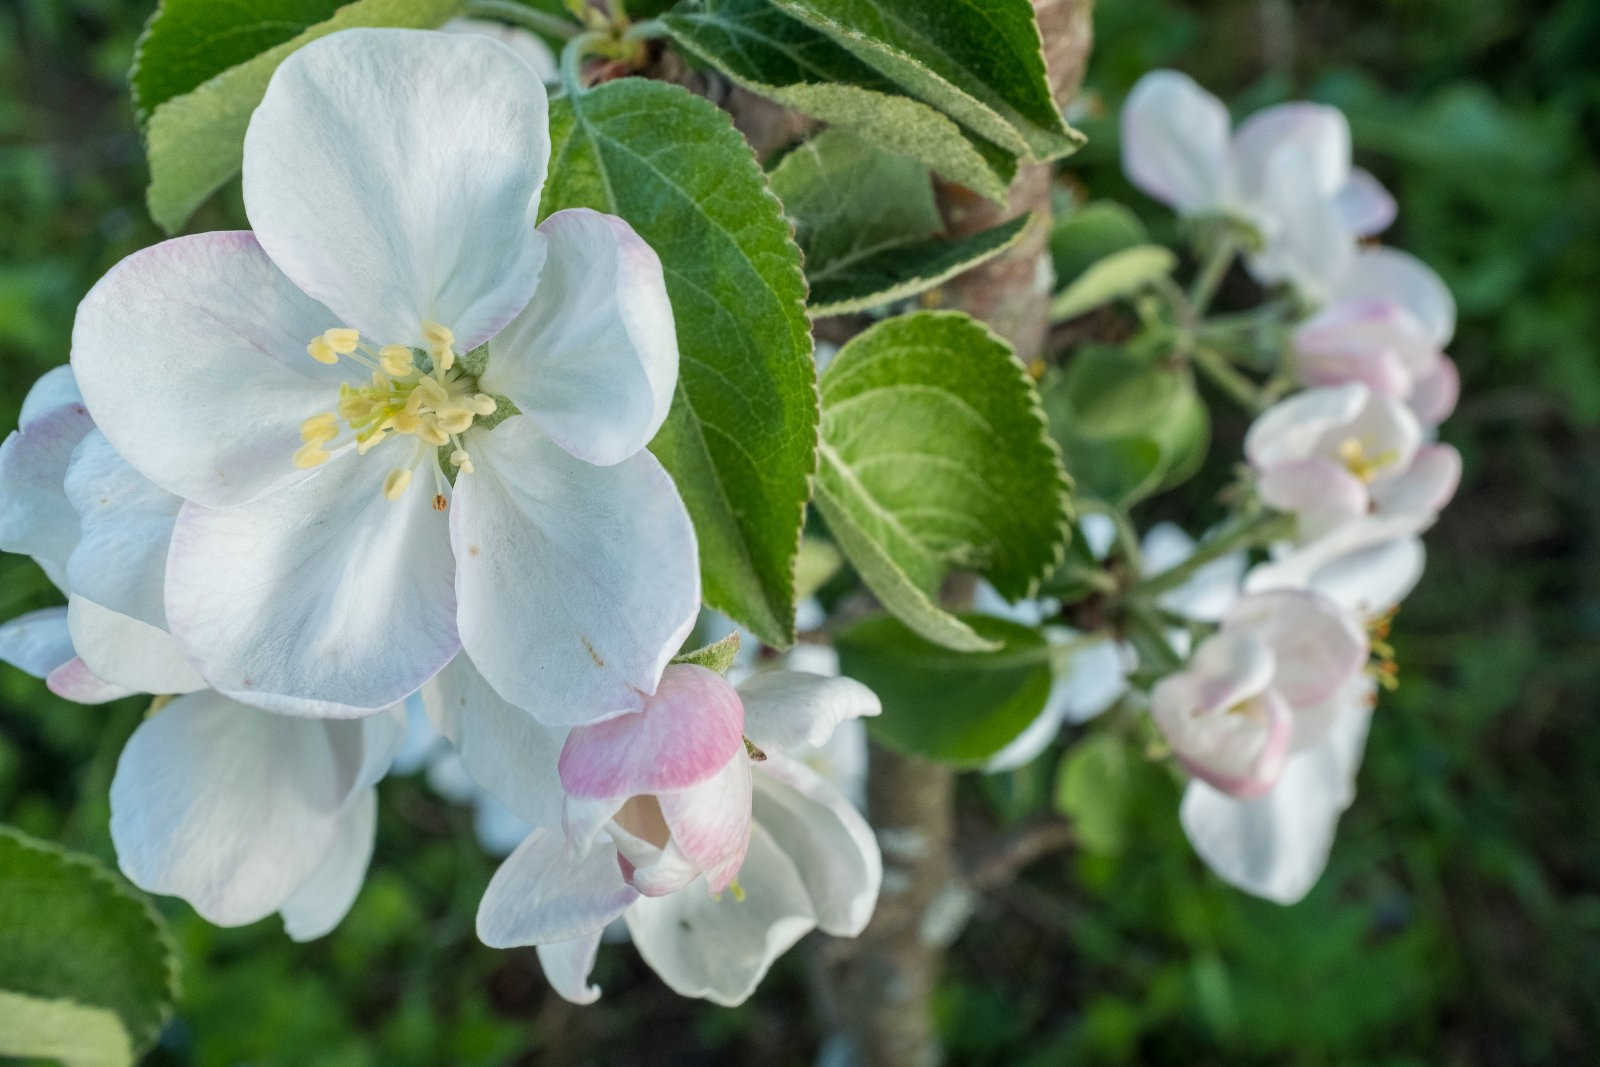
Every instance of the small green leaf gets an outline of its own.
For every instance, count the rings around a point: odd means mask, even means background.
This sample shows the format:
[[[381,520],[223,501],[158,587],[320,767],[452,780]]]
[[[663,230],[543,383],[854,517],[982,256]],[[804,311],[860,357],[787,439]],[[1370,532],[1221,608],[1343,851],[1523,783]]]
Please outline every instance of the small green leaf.
[[[146,199],[152,218],[169,233],[176,232],[205,199],[240,171],[243,140],[251,113],[260,101],[277,66],[294,51],[313,40],[342,29],[365,26],[427,28],[440,25],[458,11],[463,0],[355,0],[338,8],[334,15],[303,30],[287,40],[230,67],[178,95],[170,95],[151,108],[145,129],[146,151],[152,177]],[[141,109],[191,78],[200,67],[187,67],[169,81],[160,77],[148,54],[134,71],[134,81],[148,84],[141,96]],[[248,39],[263,40],[271,34],[252,13],[254,5],[227,5],[228,12],[245,18]],[[220,23],[213,33],[225,38],[228,26]],[[160,29],[159,20],[151,20],[151,36]]]
[[[1108,854],[1120,853],[1124,844],[1133,796],[1132,788],[1138,756],[1130,752],[1125,739],[1107,730],[1095,730],[1074,744],[1063,756],[1056,785],[1055,800],[1057,809],[1072,820],[1078,842],[1087,851]]]
[[[1052,374],[1041,383],[1041,396],[1053,436],[1061,445],[1068,470],[1085,493],[1123,507],[1189,478],[1199,466],[1209,442],[1209,414],[1186,368],[1137,359],[1118,347],[1086,346],[1076,352],[1064,373]]]
[[[995,145],[976,137],[927,104],[900,94],[894,83],[822,34],[781,12],[771,0],[684,0],[662,19],[681,48],[715,67],[744,88],[841,129],[852,131],[889,151],[919,159],[941,175],[993,200],[1002,201],[1015,168],[1014,158]]]
[[[976,133],[1017,155],[1045,161],[1068,154],[1083,143],[1083,136],[1066,124],[1054,102],[1047,76],[1040,35],[1030,0],[984,0],[980,3],[929,3],[924,0],[773,0],[781,9],[827,36],[919,98],[940,109]]]
[[[927,639],[954,649],[978,650],[994,645],[935,602],[939,584],[952,567],[981,572],[1007,598],[1029,597],[1062,558],[1070,519],[1066,480],[1028,375],[1006,343],[963,313],[923,312],[884,321],[853,339],[840,351],[823,376],[822,462],[816,482],[816,502],[842,550],[883,605]]]
[[[124,1044],[134,1055],[152,1045],[170,1014],[177,991],[177,961],[166,927],[150,903],[91,857],[70,853],[8,827],[0,827],[0,990],[34,1003],[8,997],[0,1014],[0,1052],[8,1052],[20,1039],[5,1028],[29,1017],[44,1025],[60,1022],[68,1008],[41,1002],[67,1001],[79,1008],[108,1010],[119,1020]],[[79,1062],[111,1062],[115,1049],[106,1047],[104,1060],[83,1059]],[[100,1021],[89,1024],[111,1037]]]
[[[134,1053],[126,1030],[118,1016],[108,1009],[89,1007],[64,999],[44,999],[0,990],[0,1056],[51,1059],[69,1067],[126,1067],[134,1062]]]
[[[1093,264],[1053,298],[1050,308],[1051,321],[1057,322],[1070,319],[1114,300],[1132,295],[1162,277],[1168,276],[1177,264],[1177,257],[1172,251],[1160,245],[1140,245],[1113,253]]]
[[[945,227],[934,200],[930,170],[910,157],[888,153],[842,130],[828,130],[787,154],[770,175],[771,184],[796,228],[796,239],[804,254],[813,316],[851,313],[917,294],[1002,252],[1019,238],[1028,220],[1022,217],[957,242],[931,238]]]
[[[696,526],[706,602],[744,624],[770,646],[787,647],[794,640],[795,562],[816,454],[817,398],[799,250],[748,144],[719,108],[675,85],[628,77],[551,103],[552,161],[541,212],[587,206],[625,218],[660,257],[675,317],[680,353],[680,376],[673,408],[651,448],[673,476]]]
[[[680,653],[671,659],[673,663],[685,663],[700,666],[724,675],[733,665],[740,650],[741,640],[739,632],[735,630],[720,640],[697,649]]]
[[[1051,256],[1058,289],[1070,283],[1096,262],[1115,252],[1149,242],[1145,226],[1130,209],[1113,201],[1097,201],[1073,208],[1069,204],[1054,216],[1050,241]]]
[[[1052,684],[1047,645],[1039,633],[1010,621],[971,613],[961,620],[996,651],[957,654],[924,640],[893,617],[882,616],[866,619],[840,634],[837,643],[843,672],[871,687],[882,701],[882,715],[867,722],[874,737],[901,751],[960,765],[980,765],[1020,735],[1042,711]]]
[[[841,553],[835,545],[827,541],[811,537],[804,537],[801,543],[796,565],[796,598],[802,601],[812,596],[842,568],[844,561]]]

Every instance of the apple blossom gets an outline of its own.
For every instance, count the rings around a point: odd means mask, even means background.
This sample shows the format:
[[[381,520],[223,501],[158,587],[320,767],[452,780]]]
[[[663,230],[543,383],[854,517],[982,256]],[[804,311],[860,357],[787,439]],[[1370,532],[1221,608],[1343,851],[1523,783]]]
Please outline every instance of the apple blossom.
[[[276,71],[246,133],[242,185],[253,232],[181,236],[130,256],[108,273],[79,306],[71,356],[88,409],[116,452],[157,486],[181,499],[165,576],[164,607],[170,630],[210,685],[243,702],[302,715],[361,716],[402,701],[463,650],[499,693],[534,715],[585,722],[639,709],[692,624],[699,594],[693,531],[671,479],[644,447],[664,420],[677,377],[677,345],[659,261],[623,221],[586,210],[560,211],[534,227],[549,151],[545,88],[512,50],[484,36],[393,30],[346,30],[297,49]]]
[[[498,783],[509,806],[538,827],[499,868],[479,908],[479,937],[494,947],[535,944],[547,976],[561,996],[582,1004],[600,995],[587,979],[605,926],[621,915],[644,960],[677,992],[734,1005],[746,998],[778,956],[814,926],[843,937],[860,933],[873,910],[882,874],[880,855],[870,829],[837,787],[806,765],[806,758],[827,743],[837,726],[879,711],[878,701],[859,682],[780,670],[758,672],[735,691],[711,672],[681,664],[670,667],[659,690],[631,727],[619,731],[607,723],[565,731],[541,726],[503,704],[464,661],[457,661],[423,691],[430,711],[478,781]],[[700,870],[680,887],[660,894],[690,866]],[[596,838],[593,819],[610,811],[617,815]],[[581,791],[576,798],[550,787],[558,768],[562,785]],[[705,739],[681,734],[695,725],[706,726]],[[614,790],[645,789],[619,802]],[[563,817],[577,832],[572,840],[561,830]],[[593,839],[587,850],[574,857],[574,845]],[[743,859],[734,872],[727,860],[734,854]],[[665,747],[655,739],[675,734]]]
[[[1290,281],[1309,295],[1319,296],[1346,270],[1356,252],[1356,239],[1380,232],[1395,218],[1395,201],[1369,173],[1351,167],[1351,139],[1347,121],[1336,108],[1301,101],[1258,111],[1231,132],[1226,106],[1184,74],[1159,69],[1143,76],[1129,94],[1121,114],[1123,166],[1132,184],[1187,216],[1229,215],[1254,228],[1261,243],[1246,259],[1252,273],[1262,282]]]
[[[1323,738],[1338,710],[1337,696],[1351,678],[1360,674],[1368,658],[1367,637],[1350,613],[1318,593],[1284,590],[1242,597],[1226,614],[1218,631],[1200,644],[1184,669],[1160,681],[1151,693],[1151,714],[1181,763],[1194,775],[1232,796],[1257,796],[1273,788],[1291,752],[1311,747]]]

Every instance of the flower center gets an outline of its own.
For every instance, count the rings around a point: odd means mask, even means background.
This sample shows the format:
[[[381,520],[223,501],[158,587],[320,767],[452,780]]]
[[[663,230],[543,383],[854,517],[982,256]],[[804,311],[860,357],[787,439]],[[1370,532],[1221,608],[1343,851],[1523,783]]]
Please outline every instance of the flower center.
[[[1387,450],[1370,456],[1362,439],[1352,436],[1341,441],[1337,448],[1337,454],[1340,461],[1351,474],[1364,483],[1371,484],[1382,470],[1396,460],[1397,456],[1393,450]]]
[[[372,372],[369,386],[340,385],[337,412],[324,412],[306,419],[300,429],[303,445],[293,453],[293,463],[302,470],[317,467],[332,457],[329,450],[348,430],[360,454],[364,454],[392,436],[412,436],[416,441],[410,462],[389,472],[382,490],[388,500],[399,500],[410,485],[413,471],[429,450],[452,446],[449,461],[461,474],[471,474],[475,467],[460,438],[478,417],[494,414],[497,404],[493,397],[479,391],[473,378],[455,369],[454,336],[449,329],[431,321],[422,326],[432,370],[417,367],[413,349],[402,345],[385,345],[375,349],[364,343],[356,329],[335,327],[308,342],[307,354],[321,364],[335,365],[344,357]],[[443,511],[443,484],[436,486],[435,507]],[[442,475],[435,464],[436,476],[442,484]]]

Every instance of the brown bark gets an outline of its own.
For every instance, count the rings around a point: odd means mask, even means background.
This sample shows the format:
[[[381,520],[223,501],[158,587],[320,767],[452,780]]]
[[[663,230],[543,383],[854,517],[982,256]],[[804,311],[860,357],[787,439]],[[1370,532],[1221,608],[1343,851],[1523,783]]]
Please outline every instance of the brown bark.
[[[952,847],[954,828],[954,773],[948,768],[874,746],[871,758],[869,813],[884,852],[884,885],[873,921],[834,972],[840,985],[839,1003],[862,1062],[872,1067],[931,1067],[940,1061],[939,1041],[931,1011],[932,995],[939,979],[952,899],[962,893]],[[985,200],[959,186],[939,183],[940,208],[953,235],[970,234],[1029,212],[1035,219],[1018,244],[1002,256],[951,281],[934,304],[970,312],[1012,343],[1025,363],[1041,355],[1048,326],[1048,305],[1052,279],[1048,251],[1052,167],[1047,163],[1020,166],[1004,206]],[[1092,0],[1034,0],[1057,104],[1064,106],[1080,85],[1090,46]]]

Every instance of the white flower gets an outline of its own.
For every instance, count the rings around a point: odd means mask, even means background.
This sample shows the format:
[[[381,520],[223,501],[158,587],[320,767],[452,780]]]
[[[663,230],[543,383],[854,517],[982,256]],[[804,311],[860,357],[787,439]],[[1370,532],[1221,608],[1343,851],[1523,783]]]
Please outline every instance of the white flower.
[[[723,734],[732,710],[705,671],[671,668],[655,701],[628,729],[606,724],[567,731],[542,727],[498,701],[467,664],[457,662],[424,691],[430,712],[456,744],[474,778],[500,792],[510,808],[538,827],[497,871],[479,909],[478,934],[490,946],[536,945],[547,976],[562,997],[587,1004],[600,995],[587,979],[605,926],[621,915],[640,954],[674,991],[728,1005],[744,1001],[776,958],[813,927],[842,937],[858,934],[872,913],[881,879],[881,858],[871,830],[842,794],[803,762],[840,724],[880,710],[872,694],[853,680],[782,671],[759,672],[739,688],[743,736],[766,758],[752,761],[738,732],[736,753],[727,758]],[[555,781],[558,763],[569,788],[591,793],[640,789],[615,809],[620,817],[578,858],[560,826],[574,799],[540,784]],[[731,841],[744,856],[734,881],[725,861]],[[706,739],[687,732],[697,717],[710,724]],[[578,819],[577,838],[586,837],[593,819]],[[698,716],[688,697],[708,699]],[[689,866],[699,871],[685,884],[679,877]],[[597,803],[578,797],[579,812]],[[718,782],[742,778],[742,789]],[[600,781],[613,770],[617,781]]]
[[[1247,580],[1248,590],[1318,585],[1321,571],[1349,566],[1352,557],[1413,536],[1430,527],[1459,484],[1461,456],[1449,444],[1425,444],[1421,425],[1402,401],[1358,383],[1307,390],[1281,402],[1259,416],[1246,435],[1245,454],[1258,475],[1260,496],[1271,506],[1297,515],[1298,530],[1293,542],[1274,547],[1274,561],[1253,571]]]
[[[1290,281],[1309,295],[1320,296],[1345,270],[1356,252],[1356,239],[1383,231],[1395,217],[1395,201],[1369,173],[1351,167],[1351,139],[1347,120],[1335,107],[1301,102],[1275,106],[1254,114],[1231,133],[1226,106],[1184,74],[1164,69],[1147,74],[1132,88],[1121,115],[1123,167],[1133,184],[1185,215],[1231,214],[1255,228],[1263,243],[1246,261],[1261,282]]]
[[[1199,778],[1231,796],[1259,796],[1274,787],[1291,752],[1310,748],[1322,741],[1338,711],[1338,694],[1363,670],[1369,651],[1366,635],[1351,614],[1318,593],[1284,590],[1244,597],[1226,614],[1218,631],[1201,643],[1184,669],[1161,680],[1151,693],[1151,714],[1181,763]]]
[[[163,607],[172,633],[212,687],[253,705],[309,715],[359,716],[400,702],[463,650],[499,693],[533,714],[583,722],[637,709],[692,624],[699,591],[692,527],[670,478],[644,447],[664,420],[677,376],[677,347],[659,261],[623,221],[587,211],[562,211],[533,227],[549,151],[545,91],[535,74],[506,47],[483,36],[352,29],[298,49],[276,72],[246,134],[242,183],[253,232],[204,234],[167,241],[123,260],[81,304],[71,356],[88,409],[116,452],[162,489],[183,499],[168,558]]]
[[[474,833],[481,847],[492,855],[505,857],[534,829],[471,777],[460,755],[434,727],[426,713],[421,695],[414,695],[406,701],[407,724],[405,738],[390,768],[392,774],[409,775],[421,770],[429,789],[450,802],[472,807]]]

